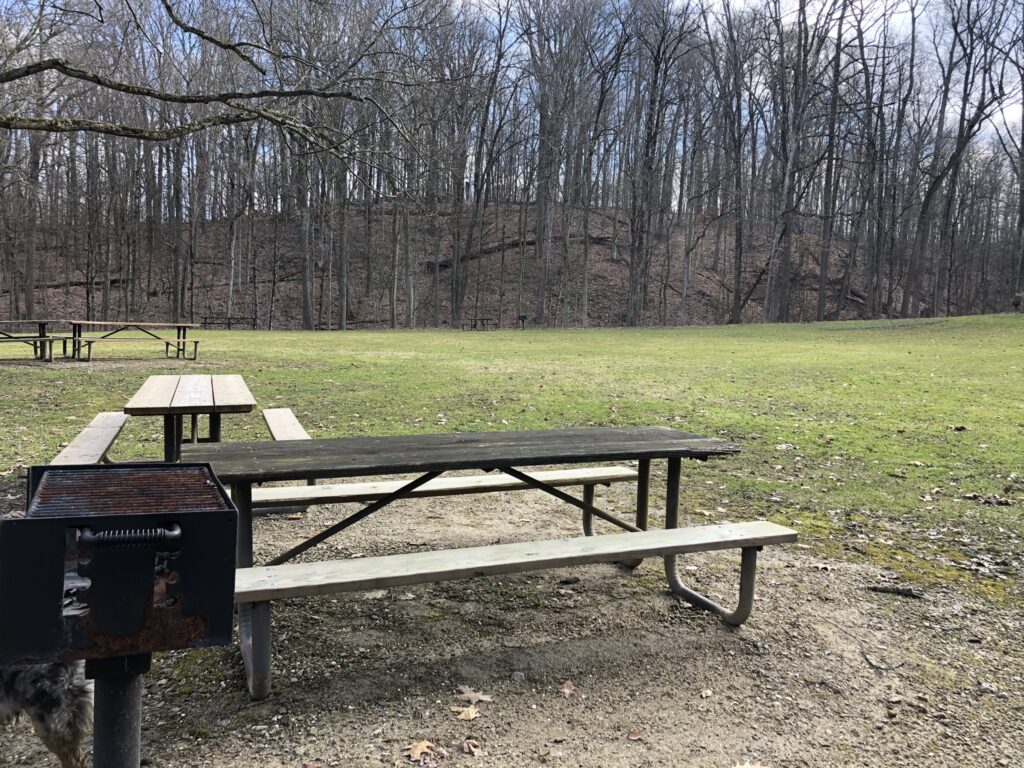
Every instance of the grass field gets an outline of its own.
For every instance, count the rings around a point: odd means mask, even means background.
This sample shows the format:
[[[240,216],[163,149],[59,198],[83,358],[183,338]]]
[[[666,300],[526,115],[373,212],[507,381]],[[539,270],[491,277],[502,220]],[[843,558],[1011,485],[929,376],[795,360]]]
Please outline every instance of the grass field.
[[[594,425],[663,425],[740,442],[742,456],[685,469],[684,499],[690,520],[769,518],[799,526],[804,541],[826,557],[865,558],[919,582],[951,581],[998,601],[1018,599],[1019,538],[1024,532],[1024,316],[652,330],[452,332],[199,332],[203,347],[198,364],[155,359],[152,347],[97,349],[97,362],[42,365],[25,360],[0,362],[0,465],[9,489],[24,466],[48,461],[99,410],[118,410],[150,373],[235,372],[242,374],[262,407],[291,406],[313,436],[525,429]],[[134,418],[113,452],[115,459],[159,458],[162,443],[160,419]],[[259,439],[267,435],[258,414],[225,418],[225,440]]]

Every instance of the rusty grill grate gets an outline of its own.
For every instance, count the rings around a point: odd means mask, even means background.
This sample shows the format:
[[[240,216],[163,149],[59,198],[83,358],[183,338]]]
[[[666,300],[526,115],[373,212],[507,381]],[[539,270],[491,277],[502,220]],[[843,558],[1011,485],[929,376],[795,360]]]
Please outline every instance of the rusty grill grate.
[[[209,469],[205,466],[164,465],[148,467],[103,468],[87,467],[46,468],[28,508],[27,517],[89,516],[156,513],[172,514],[180,510],[192,512],[217,512],[231,509],[218,484],[210,481]]]

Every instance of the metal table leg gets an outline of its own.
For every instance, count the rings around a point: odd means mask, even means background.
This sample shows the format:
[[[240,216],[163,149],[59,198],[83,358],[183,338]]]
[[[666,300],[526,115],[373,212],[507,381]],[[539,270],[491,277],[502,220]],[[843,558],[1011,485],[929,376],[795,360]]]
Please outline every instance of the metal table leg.
[[[211,413],[209,416],[209,438],[211,442],[221,442],[221,413]]]
[[[585,536],[594,536],[593,523],[593,514],[587,510],[582,510],[582,525]],[[594,502],[594,498],[595,488],[594,484],[588,484],[583,486],[583,500],[585,504],[593,506]]]
[[[181,451],[181,446],[183,442],[183,434],[184,415],[180,414],[174,415],[175,423],[174,462],[180,461]]]
[[[252,699],[259,700],[266,698],[271,692],[271,622],[269,601],[251,604],[239,604],[238,609],[239,635],[240,649],[246,671],[247,686]],[[253,563],[253,547],[251,483],[236,483],[231,486],[232,500],[238,510],[238,519],[236,545],[236,567],[251,567]]]
[[[678,568],[678,555],[671,555],[664,558],[666,574],[671,590],[695,606],[716,614],[726,623],[735,626],[741,625],[750,615],[753,604],[757,553],[761,547],[742,548],[740,582],[738,606],[732,613],[705,596],[685,586],[682,582]],[[679,499],[681,459],[671,457],[668,461],[668,472],[666,500],[665,528],[678,528],[679,516]]]
[[[637,492],[636,511],[636,523],[637,527],[643,530],[647,530],[648,526],[649,508],[649,496],[651,461],[648,459],[641,459],[638,464]]]
[[[637,490],[636,501],[636,527],[642,530],[647,530],[649,515],[649,496],[651,461],[647,459],[641,459],[638,464]],[[643,558],[618,561],[617,564],[629,569],[635,569],[643,563]]]
[[[176,437],[175,416],[172,414],[165,414],[163,418],[164,420],[164,462],[174,462],[176,454]]]

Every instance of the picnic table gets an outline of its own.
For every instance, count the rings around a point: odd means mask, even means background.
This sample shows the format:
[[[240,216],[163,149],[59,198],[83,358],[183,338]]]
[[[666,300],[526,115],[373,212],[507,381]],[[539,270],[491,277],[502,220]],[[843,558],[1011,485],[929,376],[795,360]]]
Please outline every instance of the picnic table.
[[[651,461],[667,459],[665,527],[670,530],[678,527],[681,459],[704,459],[739,452],[735,444],[659,427],[623,427],[510,432],[441,434],[185,445],[181,455],[184,461],[210,463],[220,480],[229,486],[239,513],[235,563],[243,570],[253,565],[252,484],[265,482],[422,473],[390,494],[371,503],[269,561],[270,566],[284,563],[406,495],[444,472],[469,469],[498,470],[583,511],[585,528],[596,517],[627,531],[639,532],[647,529]],[[523,472],[520,468],[554,464],[574,464],[637,460],[638,478],[634,525],[613,515]],[[239,635],[249,688],[255,699],[265,697],[270,691],[270,602],[264,590],[262,600],[239,604]],[[676,571],[675,555],[665,555],[671,587],[693,603],[724,613],[717,605],[683,586]],[[753,600],[753,571],[757,557],[746,554],[763,540],[757,539],[736,546],[744,546],[741,603]],[[414,555],[441,555],[446,562],[425,567],[437,569],[437,580],[460,577],[450,575],[451,561],[462,557],[440,552]],[[387,573],[378,573],[373,584],[414,583],[398,575],[389,582]],[[502,567],[519,570],[527,569],[506,563]],[[315,589],[294,595],[323,593]],[[620,537],[595,537],[606,542]],[[421,572],[415,578],[428,581]],[[236,602],[239,583],[236,576]]]
[[[218,327],[223,327],[228,330],[232,330],[233,327],[248,328],[252,330],[258,330],[258,319],[255,317],[235,316],[204,316],[202,319],[202,328],[207,329]]]
[[[225,413],[248,413],[254,409],[256,402],[240,375],[155,375],[149,377],[123,408],[124,413],[135,416],[164,416],[164,460],[169,462],[178,461],[183,440],[183,422],[185,415],[191,418],[191,442],[219,442],[221,438],[221,415]],[[198,432],[198,417],[201,413],[209,416],[208,437],[200,438]]]
[[[72,332],[70,358],[82,360],[83,348],[87,348],[90,359],[92,344],[107,341],[144,341],[155,340],[165,343],[165,350],[174,347],[176,358],[187,358],[187,329],[198,328],[198,324],[181,322],[94,321],[82,320],[69,320]],[[173,341],[156,333],[153,329],[171,329],[175,329],[176,335]],[[84,337],[84,329],[107,329],[107,333],[94,337]],[[117,335],[133,330],[141,332],[146,338],[134,338]],[[194,351],[192,359],[196,359],[197,341],[192,341]]]
[[[62,322],[58,320],[42,319],[38,320],[10,320],[0,321],[0,342],[11,343],[21,342],[32,346],[35,358],[41,360],[52,359],[52,346],[53,340],[48,333],[49,326]],[[36,330],[32,332],[20,332],[16,330],[7,330],[27,326],[35,326]]]

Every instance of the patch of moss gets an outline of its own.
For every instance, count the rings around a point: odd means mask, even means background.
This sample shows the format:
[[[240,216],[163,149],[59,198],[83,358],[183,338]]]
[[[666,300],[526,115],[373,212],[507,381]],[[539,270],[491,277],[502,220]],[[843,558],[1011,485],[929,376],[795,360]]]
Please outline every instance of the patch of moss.
[[[175,682],[176,694],[183,696],[188,696],[194,693],[218,689],[221,682],[226,680],[226,671],[231,668],[226,666],[220,649],[208,648],[173,653],[172,672],[171,676]]]

